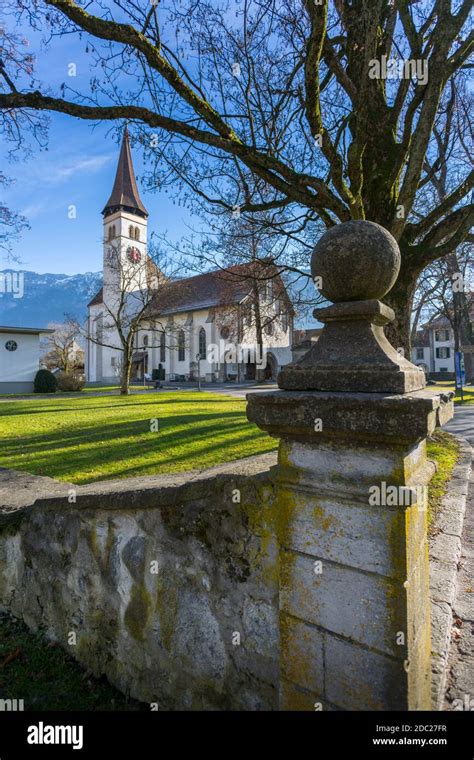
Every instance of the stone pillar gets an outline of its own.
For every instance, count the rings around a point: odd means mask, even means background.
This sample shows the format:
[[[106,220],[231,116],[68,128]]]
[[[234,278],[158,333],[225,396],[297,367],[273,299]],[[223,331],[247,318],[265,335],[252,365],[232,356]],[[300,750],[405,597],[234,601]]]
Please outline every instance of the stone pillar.
[[[280,709],[409,710],[430,709],[430,612],[427,537],[426,487],[435,468],[426,458],[426,436],[452,416],[452,394],[438,394],[426,390],[424,373],[396,352],[385,337],[382,327],[395,317],[392,310],[378,300],[390,290],[396,280],[401,260],[395,239],[379,225],[362,221],[345,223],[329,230],[315,247],[311,271],[323,295],[335,303],[314,313],[325,326],[320,339],[297,364],[287,365],[278,376],[280,391],[248,395],[248,418],[280,440],[277,474],[279,512],[277,519],[280,547]]]

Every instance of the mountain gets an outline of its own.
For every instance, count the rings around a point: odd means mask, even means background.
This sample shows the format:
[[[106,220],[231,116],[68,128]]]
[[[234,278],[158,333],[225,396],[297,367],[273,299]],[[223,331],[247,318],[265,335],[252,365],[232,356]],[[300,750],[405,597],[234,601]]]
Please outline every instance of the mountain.
[[[45,327],[52,322],[59,323],[65,321],[65,314],[70,315],[83,321],[86,317],[88,303],[102,285],[102,272],[71,275],[46,273],[40,274],[30,271],[19,272],[9,269],[0,270],[0,324],[4,326],[33,327]],[[17,278],[22,275],[22,281]]]

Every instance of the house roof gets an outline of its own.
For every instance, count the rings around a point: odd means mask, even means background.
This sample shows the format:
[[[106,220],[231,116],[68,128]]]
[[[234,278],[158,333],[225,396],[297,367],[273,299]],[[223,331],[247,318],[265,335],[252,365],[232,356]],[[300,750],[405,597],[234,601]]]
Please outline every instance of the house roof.
[[[107,216],[120,209],[125,209],[144,217],[148,217],[148,213],[141,200],[136,182],[133,165],[130,147],[128,130],[125,126],[121,147],[116,175],[111,195],[104,208],[102,213]]]
[[[293,334],[293,340],[292,349],[298,349],[311,348],[320,336],[324,328],[309,328],[305,329],[295,330]]]
[[[451,328],[451,323],[449,319],[443,315],[439,315],[441,316],[436,317],[424,325],[422,326],[426,329]]]
[[[429,333],[427,329],[417,331],[415,338],[413,342],[413,348],[429,347],[430,343],[429,342]]]
[[[54,329],[46,328],[20,327],[4,326],[0,326],[0,333],[30,334],[49,334],[54,332]]]

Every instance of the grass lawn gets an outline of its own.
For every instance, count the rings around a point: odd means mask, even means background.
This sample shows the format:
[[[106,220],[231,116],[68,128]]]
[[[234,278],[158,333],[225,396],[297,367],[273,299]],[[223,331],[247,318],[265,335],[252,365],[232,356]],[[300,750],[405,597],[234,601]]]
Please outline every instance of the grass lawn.
[[[80,484],[103,480],[173,472],[202,468],[273,450],[278,443],[245,419],[245,400],[209,393],[171,391],[127,396],[80,397],[44,396],[0,403],[0,466],[16,469]],[[158,432],[151,432],[152,420],[158,421]]]
[[[71,393],[77,393],[75,392],[68,392],[56,390],[54,394],[38,394],[34,392],[30,392],[22,394],[0,394],[0,398],[14,398],[19,396],[23,397],[46,398],[55,398],[61,396],[71,397]],[[105,385],[101,386],[85,386],[79,393],[95,393],[112,392],[119,393],[120,386],[114,385],[110,385],[108,386]],[[131,391],[138,390],[147,390],[146,386],[140,385],[130,385],[129,388]]]
[[[0,612],[0,694],[2,699],[24,699],[24,710],[85,710],[89,711],[150,710],[149,705],[129,699],[109,684],[105,678],[97,679],[88,674],[70,655],[57,645],[50,642],[40,633],[33,633],[22,623]]]
[[[447,489],[447,485],[450,479],[459,454],[459,444],[456,438],[450,434],[442,430],[437,429],[431,438],[428,439],[427,446],[427,455],[429,459],[435,461],[437,465],[437,471],[428,485],[428,522],[430,529],[433,525],[435,516],[440,507],[441,501]]]
[[[474,404],[474,386],[470,385],[463,388],[463,394],[464,398],[462,404],[470,403]],[[436,382],[436,385],[432,386],[429,386],[429,388],[438,388],[441,390],[455,390],[455,385],[453,381],[443,381],[441,382]],[[455,403],[461,403],[461,395],[458,390],[454,398]]]

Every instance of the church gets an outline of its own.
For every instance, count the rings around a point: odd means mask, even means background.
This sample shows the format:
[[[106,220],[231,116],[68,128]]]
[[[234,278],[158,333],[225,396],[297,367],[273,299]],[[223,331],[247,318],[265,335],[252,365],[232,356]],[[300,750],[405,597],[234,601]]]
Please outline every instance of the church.
[[[166,278],[147,252],[148,213],[140,197],[135,177],[128,131],[125,127],[112,192],[103,210],[103,285],[88,305],[87,329],[86,374],[87,382],[117,384],[124,364],[123,336],[128,331],[133,338],[131,380],[141,382],[145,378],[185,382],[200,379],[207,382],[236,382],[266,379],[274,381],[280,368],[291,361],[294,310],[281,276],[274,264],[252,261],[181,279]]]

